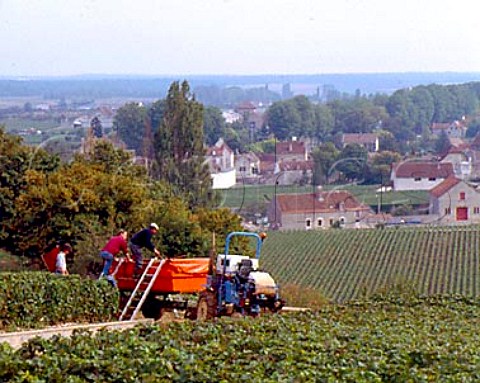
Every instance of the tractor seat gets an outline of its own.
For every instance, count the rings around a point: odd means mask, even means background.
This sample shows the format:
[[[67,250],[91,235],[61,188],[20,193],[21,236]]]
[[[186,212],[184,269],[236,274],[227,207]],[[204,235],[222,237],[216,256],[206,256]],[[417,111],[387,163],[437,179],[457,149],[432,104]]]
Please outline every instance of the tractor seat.
[[[238,274],[241,278],[246,279],[248,278],[253,268],[253,264],[251,260],[249,259],[245,259],[240,261],[238,268]]]

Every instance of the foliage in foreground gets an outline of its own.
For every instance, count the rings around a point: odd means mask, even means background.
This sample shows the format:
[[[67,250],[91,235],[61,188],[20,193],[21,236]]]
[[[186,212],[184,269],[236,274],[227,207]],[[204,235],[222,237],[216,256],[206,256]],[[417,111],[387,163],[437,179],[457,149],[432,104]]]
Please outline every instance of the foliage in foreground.
[[[269,316],[236,320],[226,318],[210,323],[185,322],[173,323],[166,326],[139,327],[123,332],[101,332],[93,336],[87,333],[78,333],[71,338],[55,338],[51,340],[34,339],[15,351],[5,344],[0,351],[0,381],[91,382],[95,381],[110,382],[214,382],[248,381],[253,382],[406,382],[467,382],[480,380],[478,365],[480,358],[478,327],[480,314],[480,301],[461,297],[414,297],[410,303],[396,302],[392,296],[385,301],[361,302],[344,305],[328,305],[316,312]]]
[[[0,329],[32,328],[71,322],[101,322],[112,320],[118,309],[119,298],[117,290],[112,288],[106,281],[99,281],[81,278],[77,276],[61,276],[49,273],[39,272],[14,272],[10,273],[0,273]]]

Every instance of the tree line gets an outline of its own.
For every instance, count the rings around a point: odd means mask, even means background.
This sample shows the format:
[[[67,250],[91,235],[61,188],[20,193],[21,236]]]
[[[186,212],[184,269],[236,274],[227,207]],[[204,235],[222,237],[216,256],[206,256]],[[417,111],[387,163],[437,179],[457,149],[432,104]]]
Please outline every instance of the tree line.
[[[478,110],[480,95],[480,83],[467,83],[459,85],[430,85],[398,90],[390,96],[378,94],[367,96],[358,94],[348,99],[338,99],[322,104],[314,104],[305,96],[297,96],[292,99],[276,102],[268,108],[266,121],[269,131],[282,141],[293,136],[309,138],[315,142],[333,142],[343,133],[364,133],[379,132],[381,139],[381,150],[407,151],[412,148],[413,142],[420,136],[420,145],[430,147],[428,132],[433,122],[451,122],[461,119],[465,116],[474,116]],[[479,121],[469,121],[472,128],[470,135],[478,131]]]

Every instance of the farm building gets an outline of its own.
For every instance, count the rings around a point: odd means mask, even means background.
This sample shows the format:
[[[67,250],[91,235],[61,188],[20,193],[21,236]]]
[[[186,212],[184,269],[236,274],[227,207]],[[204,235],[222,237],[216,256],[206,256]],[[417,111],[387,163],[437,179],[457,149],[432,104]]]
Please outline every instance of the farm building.
[[[346,191],[336,190],[327,192],[319,191],[315,193],[303,194],[287,194],[277,195],[271,202],[268,208],[267,214],[272,229],[278,229],[282,230],[295,229],[307,230],[316,229],[325,229],[333,227],[337,225],[348,227],[353,227],[367,216],[373,213],[370,207],[359,202],[353,195]]]
[[[441,183],[447,178],[454,175],[454,171],[452,163],[446,163],[430,161],[405,161],[393,165],[391,175],[391,182],[395,191],[416,190],[430,190]]]
[[[480,223],[480,193],[467,183],[453,176],[451,176],[430,191],[430,214],[434,214],[439,215],[439,218],[442,223]]]

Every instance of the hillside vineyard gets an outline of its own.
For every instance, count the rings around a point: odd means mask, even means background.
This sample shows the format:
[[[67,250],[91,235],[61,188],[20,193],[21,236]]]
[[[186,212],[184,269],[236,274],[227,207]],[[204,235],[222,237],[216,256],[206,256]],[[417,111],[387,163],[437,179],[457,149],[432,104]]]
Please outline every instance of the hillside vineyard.
[[[432,227],[352,230],[271,232],[264,246],[262,266],[270,271],[281,284],[293,283],[312,287],[319,290],[329,299],[339,302],[363,298],[396,284],[405,284],[416,289],[421,294],[459,294],[475,297],[480,293],[479,279],[480,235],[480,226],[465,226],[461,227]]]

